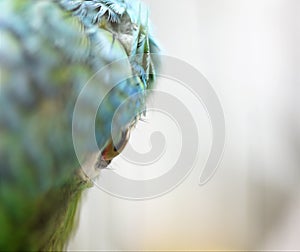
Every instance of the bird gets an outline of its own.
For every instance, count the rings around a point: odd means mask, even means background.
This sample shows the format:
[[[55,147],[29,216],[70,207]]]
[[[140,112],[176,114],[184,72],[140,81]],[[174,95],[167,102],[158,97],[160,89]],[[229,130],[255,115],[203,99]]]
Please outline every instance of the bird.
[[[160,47],[152,34],[147,7],[142,3],[136,0],[0,0],[0,178],[0,250],[21,251],[54,251],[66,249],[69,239],[76,229],[77,212],[83,191],[93,186],[93,178],[106,168],[123,149],[128,141],[132,130],[145,113],[148,92],[155,84],[159,67],[159,59]],[[82,164],[74,147],[74,136],[81,145],[86,162]],[[74,110],[81,94],[87,83],[91,84],[91,88],[87,90],[81,100],[83,104],[75,116]],[[93,128],[97,148],[86,143],[87,134]],[[118,83],[114,82],[123,76],[129,76]],[[94,129],[91,125],[89,118],[94,118]],[[100,96],[102,103],[97,104]],[[95,115],[90,114],[95,110]]]

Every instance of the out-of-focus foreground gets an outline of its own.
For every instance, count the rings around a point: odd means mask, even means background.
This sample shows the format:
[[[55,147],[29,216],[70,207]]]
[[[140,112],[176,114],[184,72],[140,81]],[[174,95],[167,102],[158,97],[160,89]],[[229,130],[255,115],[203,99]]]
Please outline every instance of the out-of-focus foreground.
[[[177,57],[193,65],[208,79],[218,95],[223,106],[226,120],[226,145],[223,159],[217,172],[211,181],[202,187],[198,185],[199,173],[207,158],[211,141],[211,135],[208,120],[203,108],[195,107],[192,112],[198,115],[202,126],[203,139],[199,156],[198,165],[181,185],[171,192],[158,198],[145,201],[129,201],[112,197],[95,187],[89,191],[81,211],[81,219],[77,233],[69,246],[69,250],[94,249],[151,249],[191,249],[204,250],[213,249],[242,250],[259,249],[300,250],[300,242],[297,235],[300,231],[300,115],[300,86],[300,48],[300,0],[227,0],[189,0],[179,4],[171,0],[157,1],[148,1],[154,26],[154,31],[166,54]],[[161,79],[158,86],[162,88],[171,86],[170,81]],[[117,160],[112,166],[117,169],[130,169],[130,167],[122,167]],[[148,128],[142,124],[137,130],[142,135]],[[134,133],[131,141],[143,141],[135,138]]]

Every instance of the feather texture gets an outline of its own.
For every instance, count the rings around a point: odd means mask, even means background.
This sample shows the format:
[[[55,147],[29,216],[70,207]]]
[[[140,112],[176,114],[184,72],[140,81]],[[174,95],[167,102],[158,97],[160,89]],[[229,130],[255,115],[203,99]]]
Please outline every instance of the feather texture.
[[[110,0],[1,0],[0,5],[0,30],[1,34],[0,55],[1,78],[0,89],[0,250],[62,250],[75,226],[76,209],[83,190],[93,185],[90,180],[82,171],[74,150],[72,138],[72,121],[75,102],[85,84],[90,80],[96,90],[91,89],[84,98],[85,106],[82,110],[82,120],[75,122],[81,133],[80,137],[85,138],[85,132],[90,128],[88,109],[98,106],[95,101],[108,90],[112,89],[105,98],[96,116],[96,135],[98,146],[103,149],[110,138],[113,116],[120,104],[129,97],[133,97],[115,118],[116,122],[114,130],[119,135],[135,123],[145,108],[145,91],[154,81],[155,65],[149,52],[157,52],[158,48],[152,37],[148,33],[148,24],[139,4],[134,1]],[[103,75],[94,74],[104,66],[122,58],[126,59],[122,71],[133,77],[115,86],[114,80],[121,71],[117,68],[112,68]],[[87,147],[87,151],[96,151]]]

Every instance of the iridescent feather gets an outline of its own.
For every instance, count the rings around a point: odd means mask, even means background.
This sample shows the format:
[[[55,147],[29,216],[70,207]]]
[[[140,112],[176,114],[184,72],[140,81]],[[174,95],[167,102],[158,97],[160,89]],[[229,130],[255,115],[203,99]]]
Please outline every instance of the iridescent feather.
[[[72,138],[72,122],[74,106],[79,93],[88,81],[92,82],[98,92],[89,91],[85,98],[87,108],[93,107],[97,97],[112,88],[103,101],[96,117],[96,136],[98,145],[105,155],[98,154],[109,162],[118,153],[112,153],[112,120],[117,108],[129,97],[134,97],[117,115],[114,129],[121,142],[127,139],[124,135],[138,120],[145,109],[146,91],[155,80],[156,63],[150,53],[158,53],[158,47],[149,33],[147,12],[137,1],[121,0],[1,0],[0,5],[0,30],[1,34],[0,53],[1,80],[0,87],[0,250],[60,250],[64,248],[69,237],[75,226],[76,210],[82,191],[92,185],[91,181],[81,169],[74,150]],[[123,69],[131,77],[116,85],[113,80],[119,73],[119,69],[110,69],[104,77],[95,73],[104,66],[122,58],[126,61],[128,66]],[[81,120],[74,123],[82,132],[82,140],[85,136],[84,132],[91,126],[87,123],[90,116],[82,111]],[[97,163],[92,163],[92,169],[98,168]],[[122,149],[122,144],[117,148]]]

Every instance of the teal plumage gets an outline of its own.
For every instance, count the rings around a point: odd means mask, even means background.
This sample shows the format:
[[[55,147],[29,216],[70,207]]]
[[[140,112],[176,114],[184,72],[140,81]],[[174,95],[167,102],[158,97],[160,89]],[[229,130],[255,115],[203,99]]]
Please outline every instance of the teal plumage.
[[[116,110],[128,97],[134,97],[116,118],[115,130],[119,135],[133,125],[144,110],[146,97],[145,92],[155,81],[156,63],[150,53],[158,53],[158,48],[148,30],[148,14],[139,2],[124,0],[58,0],[54,1],[48,0],[41,1],[29,0],[1,0],[0,5],[0,30],[1,34],[0,53],[1,78],[0,93],[0,250],[54,250],[63,249],[70,234],[74,227],[74,219],[81,192],[92,185],[91,181],[82,171],[74,150],[72,135],[72,123],[74,107],[77,98],[87,81],[94,83],[97,92],[90,91],[85,98],[87,107],[97,106],[94,101],[113,87],[102,103],[96,117],[96,136],[99,149],[104,149],[111,136],[112,120]],[[120,68],[112,68],[103,75],[94,74],[108,64],[121,59],[125,59],[126,64],[121,71],[132,77],[115,86],[114,80],[120,74]],[[86,122],[90,115],[82,113],[80,121],[76,121],[75,125],[84,132],[90,127]]]

